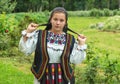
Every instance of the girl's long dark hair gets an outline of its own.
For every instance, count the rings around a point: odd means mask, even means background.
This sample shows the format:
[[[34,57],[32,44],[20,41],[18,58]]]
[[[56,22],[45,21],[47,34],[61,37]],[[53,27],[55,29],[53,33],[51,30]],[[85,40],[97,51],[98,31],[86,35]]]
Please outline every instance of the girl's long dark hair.
[[[68,30],[69,31],[78,35],[80,35],[69,28],[68,27],[67,20],[68,22],[68,14],[64,8],[62,7],[56,7],[56,9],[55,7],[51,13],[50,17],[47,24],[42,24],[39,26],[46,26],[45,30],[50,30],[52,27],[51,23],[50,22],[50,21],[53,16],[53,14],[57,12],[61,12],[65,14],[66,20],[66,24],[63,29],[63,30],[66,34]]]
[[[67,27],[66,28],[65,27],[63,31],[66,33],[68,31],[69,31],[75,34],[80,35],[78,33]],[[39,26],[46,26],[46,29],[45,30],[49,30],[51,25],[52,24],[39,24]],[[48,28],[49,29],[47,29],[47,28]]]
[[[45,30],[50,30],[52,27],[51,23],[47,23],[46,26]],[[66,24],[63,29],[64,32],[67,33],[68,27]],[[44,26],[45,26],[45,25],[44,24]]]

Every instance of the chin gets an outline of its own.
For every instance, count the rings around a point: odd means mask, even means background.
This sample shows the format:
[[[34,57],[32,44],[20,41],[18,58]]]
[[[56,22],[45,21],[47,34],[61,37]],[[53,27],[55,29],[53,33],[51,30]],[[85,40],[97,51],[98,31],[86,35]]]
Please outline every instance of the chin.
[[[57,31],[61,31],[61,29],[59,28],[54,29]]]

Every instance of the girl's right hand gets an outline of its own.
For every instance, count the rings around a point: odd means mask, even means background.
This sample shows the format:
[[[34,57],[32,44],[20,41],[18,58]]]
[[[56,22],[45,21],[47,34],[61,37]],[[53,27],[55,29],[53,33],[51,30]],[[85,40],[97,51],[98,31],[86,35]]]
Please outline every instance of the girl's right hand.
[[[38,26],[38,24],[32,23],[31,22],[28,26],[27,30],[25,31],[28,33],[30,33],[36,30]]]

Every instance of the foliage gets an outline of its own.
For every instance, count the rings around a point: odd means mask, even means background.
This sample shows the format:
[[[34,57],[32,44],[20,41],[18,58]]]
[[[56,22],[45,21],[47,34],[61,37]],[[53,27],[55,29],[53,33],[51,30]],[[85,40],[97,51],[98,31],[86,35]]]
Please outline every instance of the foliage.
[[[97,57],[93,57],[91,60],[91,62],[90,60],[87,67],[86,67],[84,75],[85,77],[84,81],[89,82],[89,84],[96,84],[94,83],[98,81],[96,81],[98,71],[97,73],[97,71],[99,64],[98,62],[99,58],[100,57],[95,56]]]
[[[13,43],[11,42],[16,40],[13,40],[12,41],[11,34],[12,33],[13,33],[14,28],[18,26],[17,24],[18,24],[16,20],[14,19],[14,15],[10,17],[8,16],[4,13],[2,14],[0,14],[0,39],[1,37],[0,44],[0,50],[2,50],[4,51],[0,53],[0,55],[1,57],[3,53],[5,57],[7,54],[8,56],[8,52],[6,52],[11,49],[9,48],[13,45],[10,45]],[[5,51],[7,48],[9,50]]]
[[[0,51],[1,49],[0,56],[8,57],[6,56],[15,56],[19,53],[17,53],[18,51],[16,50],[16,54],[14,50],[15,48],[13,47],[17,47],[19,42],[19,40],[21,36],[21,31],[27,28],[25,27],[30,23],[32,22],[40,24],[39,23],[47,22],[45,21],[47,21],[47,17],[49,13],[46,12],[45,14],[43,13],[31,13],[33,14],[27,13],[23,13],[9,14],[5,15],[7,14],[1,14],[0,21],[0,38],[1,36],[0,45]]]
[[[94,29],[90,29],[89,26],[90,24],[95,23],[101,22],[105,21],[108,17],[98,17],[100,18],[92,17],[70,17],[68,22],[70,27],[77,32],[84,34],[87,36],[87,45],[88,43],[87,55],[86,60],[81,64],[77,66],[75,66],[75,70],[76,84],[88,84],[92,83],[97,84],[119,84],[120,80],[120,59],[119,54],[120,56],[119,48],[120,43],[119,45],[120,38],[119,40],[120,35],[119,33],[99,32],[98,30]],[[25,57],[23,54],[19,53],[18,48],[18,43],[20,39],[22,30],[26,29],[26,27],[30,22],[43,23],[47,21],[48,12],[46,16],[44,13],[29,13],[15,13],[15,15],[13,14],[4,14],[5,17],[10,16],[8,17],[16,20],[11,20],[15,22],[17,27],[14,28],[16,29],[11,30],[10,28],[10,32],[6,33],[0,33],[0,42],[2,38],[2,44],[0,44],[0,72],[2,72],[0,78],[1,79],[0,82],[2,84],[16,84],[16,80],[20,81],[19,82],[18,84],[24,83],[27,84],[32,84],[33,82],[32,78],[33,79],[32,75],[25,74],[27,73],[31,74],[30,70],[29,69],[30,67],[26,66],[29,64],[30,66],[32,62],[30,58],[29,57]],[[10,22],[6,24],[10,24],[13,22],[11,22],[8,20],[6,20]],[[1,17],[0,18],[2,18],[3,23],[2,24],[4,23],[3,17]],[[0,30],[4,28],[5,27],[0,27]],[[11,28],[12,28],[11,24],[10,27]],[[37,17],[38,15],[39,19]],[[12,60],[12,64],[11,62]]]
[[[91,42],[88,44],[88,49],[87,49],[87,58],[86,58],[86,63],[87,63],[87,65],[85,69],[85,73],[84,73],[84,81],[89,83],[89,84],[95,84],[97,81],[96,82],[97,74],[98,74],[98,70],[100,65],[99,63],[99,56],[97,56],[98,51],[97,51],[99,49],[95,48],[95,46],[94,45],[95,45],[95,41]],[[94,44],[94,45],[93,45]]]
[[[91,25],[91,28],[94,28],[99,29],[105,31],[111,31],[116,32],[120,32],[120,22],[119,24],[120,20],[120,16],[114,16],[109,18],[105,21],[100,23],[98,23]]]
[[[120,23],[119,25],[120,20],[120,16],[114,16],[110,18],[104,22],[104,25],[103,30],[110,31],[117,31],[115,32],[120,31]]]
[[[109,52],[105,50],[99,49],[94,46],[96,42],[94,41],[95,42],[90,42],[88,45],[87,54],[87,58],[85,62],[83,63],[86,63],[86,67],[85,65],[84,70],[82,74],[77,72],[77,74],[76,74],[78,78],[76,79],[80,78],[79,75],[83,75],[82,76],[81,80],[83,80],[82,83],[84,80],[84,83],[92,84],[105,83],[116,83],[120,82],[120,78],[119,75],[120,77],[119,73],[120,73],[118,69],[117,70],[118,64],[118,63],[117,59],[114,60],[113,58],[112,61],[109,57],[110,52]],[[101,56],[101,54],[99,54],[100,52],[104,53],[104,56]],[[80,82],[78,79],[77,82]]]
[[[112,10],[106,9],[106,8],[102,10],[94,8],[93,9],[85,11],[80,10],[82,11],[77,11],[71,12],[73,11],[68,11],[69,16],[73,16],[86,17],[97,17],[100,18],[98,17],[108,16],[106,17],[111,16],[120,15],[120,11],[118,10]]]
[[[2,27],[6,24],[2,24],[6,22],[6,14],[4,13],[2,14],[0,14],[0,33],[4,33],[5,31],[6,30],[8,29],[6,27]]]
[[[4,12],[9,13],[11,13],[14,9],[16,6],[17,2],[12,0],[0,0],[0,13]]]
[[[75,16],[80,17],[89,17],[90,15],[90,11],[73,11],[75,12],[71,11],[68,11],[68,15],[71,17],[77,17]]]
[[[97,17],[104,16],[104,11],[97,9],[93,8],[95,9],[91,9],[90,14],[90,16],[96,16]]]
[[[48,8],[49,5],[48,0],[24,0],[26,1],[19,0],[15,0],[17,1],[17,5],[15,9],[15,12],[26,12],[30,11],[37,12],[41,12],[42,10],[46,10],[46,7],[48,10],[49,6]]]
[[[69,11],[74,11],[83,10],[87,11],[85,10],[90,10],[94,8],[102,10],[102,9],[106,8],[112,10],[119,9],[120,5],[120,3],[117,2],[120,0],[23,0],[25,1],[21,0],[16,0],[17,4],[16,8],[15,8],[14,12],[26,12],[31,11],[36,12],[43,11],[47,10],[50,11],[54,8],[59,6],[64,7]]]
[[[120,82],[119,73],[120,75],[120,73],[117,69],[118,63],[117,59],[115,60],[110,60],[109,57],[109,53],[106,53],[106,56],[104,60],[104,64],[103,69],[105,77],[105,80],[104,81],[108,83],[110,83],[114,81]]]

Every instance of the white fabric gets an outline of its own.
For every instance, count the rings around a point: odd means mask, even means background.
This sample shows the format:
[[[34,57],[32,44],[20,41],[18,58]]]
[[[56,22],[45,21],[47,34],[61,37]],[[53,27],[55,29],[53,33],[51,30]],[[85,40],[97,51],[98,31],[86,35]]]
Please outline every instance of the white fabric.
[[[38,31],[35,31],[30,34],[29,35],[29,36],[26,42],[25,43],[22,36],[19,43],[19,47],[20,51],[21,51],[27,55],[28,55],[35,51],[36,47],[36,45],[38,37]],[[50,60],[49,63],[60,63],[60,57],[64,48],[64,45],[55,44],[47,43],[47,51],[49,55]],[[84,60],[86,56],[86,52],[83,50],[87,48],[87,45],[86,44],[81,46],[79,44],[78,46],[77,40],[74,45],[73,50],[70,56],[70,62],[76,64],[78,64],[82,62],[82,60]]]
[[[75,42],[73,50],[70,56],[70,62],[75,64],[79,64],[80,63],[84,60],[86,56],[86,52],[83,50],[87,48],[87,45],[80,46],[76,43]]]
[[[40,84],[40,83],[35,77],[34,80],[34,84]]]
[[[48,43],[47,46],[48,46],[47,50],[49,55],[50,61],[49,59],[49,63],[60,63],[60,59],[64,46],[65,45],[61,45]],[[58,51],[57,52],[57,50],[58,50]]]

